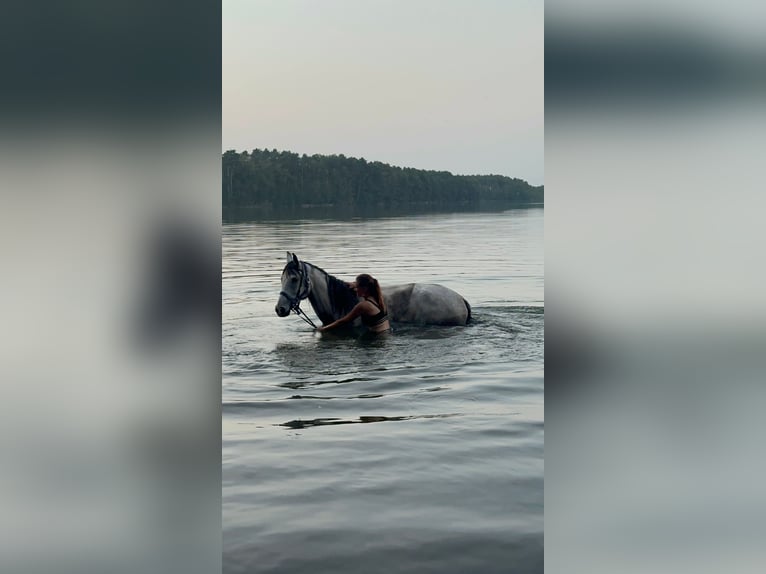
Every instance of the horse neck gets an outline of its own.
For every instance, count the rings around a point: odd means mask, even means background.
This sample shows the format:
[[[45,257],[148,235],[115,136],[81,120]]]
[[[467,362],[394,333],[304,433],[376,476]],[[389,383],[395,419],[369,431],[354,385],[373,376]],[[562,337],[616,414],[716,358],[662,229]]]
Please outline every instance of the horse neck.
[[[356,302],[356,298],[351,289],[347,287],[345,283],[310,263],[306,263],[311,281],[311,288],[308,299],[316,314],[325,325],[342,317],[348,313]]]

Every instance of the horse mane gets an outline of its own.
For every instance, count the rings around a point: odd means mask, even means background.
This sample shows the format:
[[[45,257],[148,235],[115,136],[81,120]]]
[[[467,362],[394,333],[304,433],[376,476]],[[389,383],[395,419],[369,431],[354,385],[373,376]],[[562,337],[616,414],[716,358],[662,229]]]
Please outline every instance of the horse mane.
[[[331,321],[338,319],[348,313],[358,302],[357,296],[353,289],[344,281],[337,278],[316,265],[311,263],[306,263],[326,276],[328,293],[332,307],[331,312],[333,315]],[[326,321],[326,317],[320,317],[324,323]]]

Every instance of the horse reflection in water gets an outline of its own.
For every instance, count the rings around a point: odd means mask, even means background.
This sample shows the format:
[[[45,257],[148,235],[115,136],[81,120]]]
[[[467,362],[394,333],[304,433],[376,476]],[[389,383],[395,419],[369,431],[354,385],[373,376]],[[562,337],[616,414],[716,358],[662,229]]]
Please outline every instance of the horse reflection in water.
[[[313,264],[300,260],[295,254],[287,252],[287,263],[282,272],[281,281],[282,288],[275,310],[278,316],[285,317],[292,311],[301,314],[300,304],[303,299],[308,299],[317,316],[326,325],[346,315],[359,302],[356,294],[349,284],[329,274]],[[387,308],[390,321],[397,323],[405,323],[423,325],[466,325],[471,318],[471,306],[461,295],[452,290],[437,284],[409,283],[409,284],[381,287]],[[358,317],[353,324],[354,328],[362,325]]]

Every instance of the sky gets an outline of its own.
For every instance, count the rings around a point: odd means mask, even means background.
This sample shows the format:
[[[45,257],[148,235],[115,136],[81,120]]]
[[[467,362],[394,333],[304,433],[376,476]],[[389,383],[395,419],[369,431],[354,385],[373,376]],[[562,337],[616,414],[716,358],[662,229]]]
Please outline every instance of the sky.
[[[223,0],[223,150],[249,151],[256,148],[287,150],[302,154],[338,154],[405,167],[449,171],[455,174],[499,174],[523,179],[534,185],[544,184],[544,99],[543,0]]]

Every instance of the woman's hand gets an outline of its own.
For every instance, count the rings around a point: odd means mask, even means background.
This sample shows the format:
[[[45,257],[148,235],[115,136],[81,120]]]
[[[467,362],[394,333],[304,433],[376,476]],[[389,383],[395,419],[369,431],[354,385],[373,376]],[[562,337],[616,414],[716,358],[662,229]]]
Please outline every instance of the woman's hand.
[[[331,329],[336,328],[351,322],[357,317],[362,314],[362,304],[357,302],[357,305],[345,316],[327,325],[324,325],[316,329],[317,331],[322,332]]]

